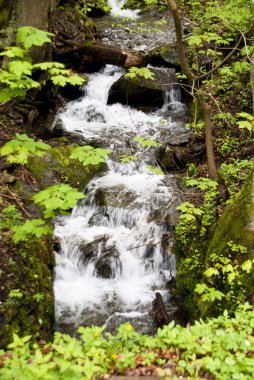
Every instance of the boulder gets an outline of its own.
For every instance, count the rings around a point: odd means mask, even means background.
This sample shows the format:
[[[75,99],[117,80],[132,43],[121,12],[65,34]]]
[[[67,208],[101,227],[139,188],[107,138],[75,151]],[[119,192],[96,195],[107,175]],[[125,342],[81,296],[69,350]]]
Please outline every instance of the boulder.
[[[153,65],[158,66],[156,65],[161,65],[178,68],[180,67],[180,63],[176,44],[172,43],[168,43],[170,44],[165,44],[157,47],[152,50],[149,54],[148,58],[148,62]]]
[[[108,247],[103,250],[95,264],[95,266],[97,273],[97,277],[105,278],[106,279],[113,278],[115,275],[115,270],[117,267],[119,271],[119,266],[121,265],[119,259],[119,254],[116,248],[117,247],[111,246],[113,247]]]
[[[81,243],[79,247],[79,249],[82,253],[81,258],[80,256],[79,264],[83,266],[86,263],[92,260],[96,260],[98,251],[99,251],[99,246],[105,246],[105,244],[107,240],[108,237],[103,235],[98,237],[93,241],[89,243],[85,242]]]
[[[148,68],[153,72],[155,76],[154,80],[150,79],[146,79],[140,76],[136,76],[135,78],[131,78],[124,76],[114,83],[109,92],[108,100],[108,104],[118,103],[127,104],[136,107],[161,107],[164,102],[164,92],[171,89],[173,83],[174,85],[177,81],[174,69],[164,68]]]

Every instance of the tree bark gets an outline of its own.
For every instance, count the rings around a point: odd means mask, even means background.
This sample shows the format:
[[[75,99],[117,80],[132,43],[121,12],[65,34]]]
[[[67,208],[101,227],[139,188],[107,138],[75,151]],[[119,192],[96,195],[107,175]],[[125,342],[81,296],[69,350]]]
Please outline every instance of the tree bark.
[[[51,17],[56,7],[58,0],[42,0],[38,1],[30,0],[10,0],[8,4],[9,13],[9,17],[8,24],[6,30],[6,45],[10,45],[10,44],[15,42],[15,30],[19,27],[26,26],[30,26],[47,31],[50,31],[51,25]],[[46,45],[40,48],[36,48],[32,49],[32,54],[34,61],[41,61],[48,58],[48,51]]]
[[[85,69],[88,64],[92,65],[101,64],[110,64],[119,66],[127,68],[134,66],[140,67],[144,65],[145,61],[145,55],[141,53],[131,49],[123,49],[119,47],[106,44],[102,43],[99,41],[91,41],[86,43],[79,46],[77,42],[71,40],[66,42],[69,46],[65,47],[61,49],[55,49],[53,50],[56,57],[63,57],[65,62],[67,57],[70,62],[71,60],[70,54],[71,56],[75,51],[75,56],[79,66],[74,65],[74,69],[81,71],[85,70]]]
[[[253,104],[252,102],[253,108],[253,117],[254,115],[254,49],[251,55],[251,61],[250,74],[250,78],[252,90],[252,100]]]
[[[198,94],[198,89],[196,81],[198,79],[191,70],[187,60],[183,38],[181,19],[178,10],[177,6],[174,0],[166,0],[166,1],[173,16],[177,41],[177,46],[181,67],[183,72],[186,76],[190,86],[192,87],[192,91],[198,102],[204,114],[205,128],[205,138],[208,168],[209,176],[213,179],[217,181],[218,177],[215,159],[213,144],[212,128],[211,113],[211,109],[209,105],[205,100],[203,95]]]

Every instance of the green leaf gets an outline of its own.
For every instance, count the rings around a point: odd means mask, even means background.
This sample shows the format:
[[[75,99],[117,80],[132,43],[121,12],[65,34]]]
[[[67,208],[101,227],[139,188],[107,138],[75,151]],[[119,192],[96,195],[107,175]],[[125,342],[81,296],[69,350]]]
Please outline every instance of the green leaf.
[[[245,112],[240,112],[242,113],[238,113],[237,115],[244,118],[248,119],[250,121],[254,121],[254,116],[250,114]]]
[[[85,79],[85,78],[79,75],[70,75],[68,78],[68,83],[74,86],[77,85],[82,85],[84,83]]]
[[[17,89],[13,90],[7,88],[5,89],[1,89],[0,92],[0,102],[2,103],[6,103],[15,97],[19,97],[24,98],[26,94],[26,92],[25,91],[21,89]]]
[[[137,76],[142,77],[146,79],[154,80],[155,79],[155,75],[152,71],[147,68],[143,68],[131,67],[125,75],[125,77],[130,78],[136,78]]]
[[[138,157],[137,156],[133,156],[123,155],[120,157],[120,161],[124,163],[128,163],[132,161],[137,161],[138,159]]]
[[[220,275],[219,274],[219,271],[215,268],[210,267],[210,268],[207,269],[204,273],[205,276],[207,277],[211,277],[215,275],[216,276]]]
[[[22,43],[25,49],[29,49],[33,46],[42,46],[44,43],[51,42],[50,36],[53,36],[53,34],[33,27],[29,27],[25,26],[27,27],[22,27],[18,28],[17,33],[17,43]]]
[[[161,144],[152,139],[146,139],[140,136],[138,136],[133,138],[134,141],[138,142],[139,145],[143,147],[156,147],[161,146]]]
[[[157,175],[164,175],[164,173],[161,169],[150,165],[146,165],[146,168],[150,171],[156,174]]]
[[[9,64],[9,68],[10,72],[14,74],[18,77],[20,77],[23,75],[31,75],[33,67],[33,66],[30,62],[26,61],[14,60],[16,61],[11,61]]]
[[[253,121],[252,123],[246,120],[241,121],[237,122],[238,125],[240,129],[246,129],[250,132],[252,132],[254,129],[254,125]]]
[[[44,235],[52,235],[53,233],[51,226],[45,225],[45,221],[44,221],[40,219],[34,219],[32,220],[27,220],[24,224],[17,226],[12,227],[12,229],[11,229],[14,233],[13,237],[12,235],[12,240],[16,243],[28,240],[29,236],[34,236],[37,238],[39,238]]]
[[[51,80],[54,84],[62,87],[66,86],[66,85],[68,82],[68,78],[66,76],[60,75],[54,75],[56,76],[51,76]]]
[[[12,47],[7,47],[4,51],[0,53],[0,56],[6,56],[10,58],[25,58],[23,57],[27,54],[27,50],[16,46],[10,46]]]
[[[63,69],[65,68],[64,64],[57,62],[44,62],[42,63],[34,64],[34,68],[37,68],[43,70],[43,71],[55,68],[59,69]]]
[[[4,156],[5,154],[7,157],[7,161],[12,163],[23,164],[27,164],[29,156],[35,155],[41,157],[46,154],[46,153],[51,147],[44,143],[39,141],[37,142],[33,139],[24,134],[16,134],[16,139],[11,140],[4,145],[0,150],[0,154]]]
[[[194,291],[199,294],[202,294],[207,291],[208,288],[206,284],[202,283],[203,284],[197,284]]]
[[[74,148],[70,156],[71,159],[76,159],[80,161],[84,166],[94,165],[98,165],[99,163],[103,163],[111,152],[111,150],[99,148],[93,148],[92,146],[87,145]]]
[[[44,214],[45,218],[50,218],[55,216],[57,212],[61,212],[73,208],[76,204],[78,200],[84,198],[84,194],[80,192],[76,189],[66,184],[60,184],[58,185],[51,186],[46,189],[41,191],[35,195],[33,197],[35,203],[44,206],[45,210]]]
[[[252,269],[253,262],[251,260],[247,260],[242,264],[242,268],[245,272],[250,273]]]

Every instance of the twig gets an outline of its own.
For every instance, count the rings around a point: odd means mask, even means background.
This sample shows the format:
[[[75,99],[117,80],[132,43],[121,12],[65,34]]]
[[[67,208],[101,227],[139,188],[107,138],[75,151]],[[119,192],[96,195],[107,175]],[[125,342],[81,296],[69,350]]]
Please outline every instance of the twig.
[[[139,248],[147,246],[151,246],[154,247],[159,244],[163,242],[163,241],[168,239],[169,238],[173,236],[172,232],[171,234],[167,234],[166,237],[165,237],[159,241],[155,243],[147,243],[139,246],[133,247],[129,249],[126,250],[128,251]]]
[[[2,196],[10,199],[14,200],[15,203],[16,201],[16,203],[27,217],[30,218],[31,216],[26,210],[21,203],[18,198],[18,196],[17,196],[13,193],[12,193],[10,189],[7,189],[7,190],[11,196],[5,195],[7,194],[2,194]]]

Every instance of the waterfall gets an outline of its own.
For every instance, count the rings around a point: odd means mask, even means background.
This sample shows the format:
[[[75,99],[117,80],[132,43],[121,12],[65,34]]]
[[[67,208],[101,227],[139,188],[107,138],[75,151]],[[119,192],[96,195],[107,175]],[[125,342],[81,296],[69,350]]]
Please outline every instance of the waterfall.
[[[108,3],[111,8],[111,14],[114,16],[123,17],[127,17],[133,19],[134,19],[138,17],[139,10],[122,9],[122,8],[125,4],[128,1],[126,0],[108,0]]]
[[[173,175],[156,175],[147,168],[147,164],[156,165],[154,150],[140,147],[132,139],[138,135],[162,142],[166,135],[180,127],[170,119],[163,119],[162,110],[148,114],[120,104],[107,105],[108,92],[113,83],[122,75],[123,69],[108,65],[101,72],[90,74],[89,82],[86,88],[84,97],[76,101],[70,102],[59,116],[66,130],[82,134],[88,143],[93,142],[113,150],[112,158],[107,161],[108,171],[101,176],[92,180],[85,190],[86,198],[75,208],[70,216],[57,218],[55,225],[55,234],[61,242],[61,249],[56,254],[56,276],[55,280],[56,318],[58,326],[72,324],[76,327],[80,325],[99,324],[119,319],[119,315],[125,318],[133,318],[143,316],[147,321],[149,317],[148,312],[157,291],[161,293],[167,305],[169,298],[165,285],[175,271],[175,258],[170,252],[172,240],[172,227],[168,221],[175,209],[177,198]],[[140,160],[128,163],[119,163],[119,156],[123,154],[134,153]],[[173,92],[166,101],[175,101]]]

